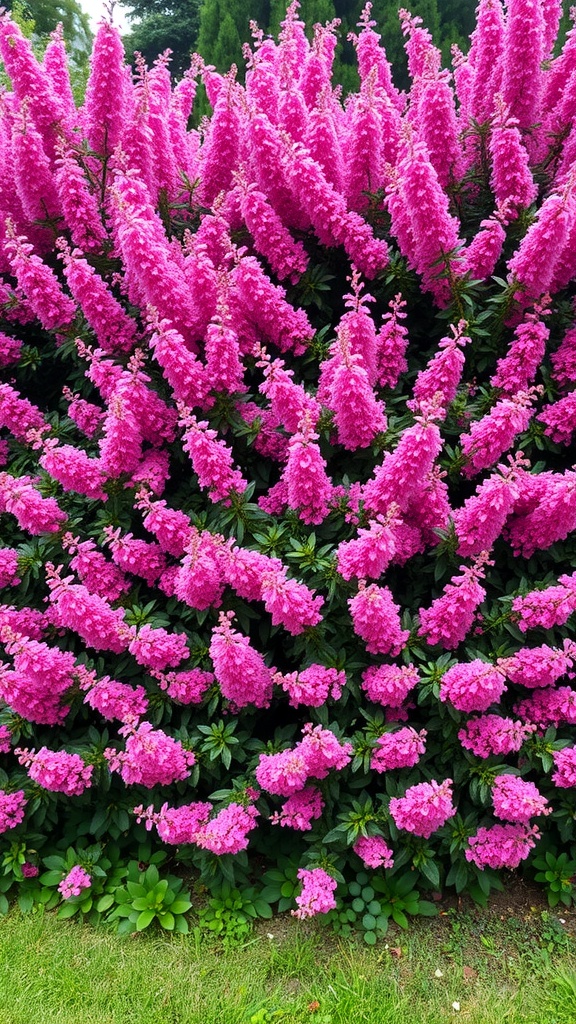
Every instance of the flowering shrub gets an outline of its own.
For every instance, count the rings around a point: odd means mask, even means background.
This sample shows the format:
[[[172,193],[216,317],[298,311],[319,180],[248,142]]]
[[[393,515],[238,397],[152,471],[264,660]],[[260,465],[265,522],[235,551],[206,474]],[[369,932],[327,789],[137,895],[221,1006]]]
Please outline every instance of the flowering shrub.
[[[0,108],[0,515],[0,831],[25,865],[66,854],[68,875],[56,871],[61,896],[137,928],[151,923],[147,892],[111,911],[114,896],[77,844],[87,835],[119,873],[146,837],[214,883],[248,884],[251,854],[290,861],[289,889],[299,918],[332,910],[337,884],[368,868],[387,892],[454,886],[484,900],[502,868],[528,870],[539,851],[574,841],[576,775],[574,661],[576,478],[570,446],[576,432],[576,179],[575,28],[552,57],[561,4],[540,0],[481,0],[470,48],[449,73],[421,20],[401,10],[412,87],[398,94],[368,3],[355,38],[361,88],[344,100],[330,85],[336,25],[316,26],[311,43],[292,3],[276,42],[255,29],[244,84],[193,59],[190,71],[172,88],[166,56],[130,76],[116,28],[104,21],[98,29],[84,105],[73,108],[59,33],[51,43],[62,59],[40,63],[8,14],[0,17],[0,53],[11,86]],[[214,111],[196,130],[188,126],[199,78]],[[157,912],[164,928],[189,907],[185,899]],[[18,868],[14,881],[31,886],[35,873]]]

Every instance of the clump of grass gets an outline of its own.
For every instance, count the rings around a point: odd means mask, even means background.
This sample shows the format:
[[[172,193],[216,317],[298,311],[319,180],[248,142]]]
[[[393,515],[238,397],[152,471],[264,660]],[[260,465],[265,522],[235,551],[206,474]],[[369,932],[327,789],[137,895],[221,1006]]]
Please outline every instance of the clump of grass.
[[[50,913],[24,916],[15,910],[0,922],[0,1024],[278,1024],[445,1024],[450,1020],[489,1024],[543,1024],[572,1024],[575,1018],[576,978],[573,967],[576,943],[557,923],[559,940],[548,950],[551,916],[534,913],[527,921],[449,912],[433,922],[418,922],[409,932],[390,933],[387,943],[369,949],[362,942],[338,940],[321,928],[282,918],[266,923],[242,946],[226,949],[197,928],[188,936],[152,936],[122,937],[77,923],[57,922]]]

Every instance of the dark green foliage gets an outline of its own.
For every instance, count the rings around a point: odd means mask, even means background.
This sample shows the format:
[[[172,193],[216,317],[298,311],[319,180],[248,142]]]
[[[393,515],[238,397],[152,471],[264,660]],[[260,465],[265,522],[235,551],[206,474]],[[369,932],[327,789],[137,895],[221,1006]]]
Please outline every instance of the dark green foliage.
[[[33,31],[35,36],[46,37],[55,29],[58,24],[62,23],[68,50],[75,59],[87,61],[91,48],[92,34],[88,16],[76,0],[8,0],[4,7],[18,18],[34,22]]]
[[[129,17],[134,23],[129,34],[124,37],[124,43],[127,56],[131,58],[135,50],[141,53],[149,65],[155,60],[158,55],[168,49],[172,51],[171,72],[178,79],[189,66],[191,53],[196,49],[199,26],[199,14],[200,0],[153,0],[149,2],[134,0],[129,6]]]

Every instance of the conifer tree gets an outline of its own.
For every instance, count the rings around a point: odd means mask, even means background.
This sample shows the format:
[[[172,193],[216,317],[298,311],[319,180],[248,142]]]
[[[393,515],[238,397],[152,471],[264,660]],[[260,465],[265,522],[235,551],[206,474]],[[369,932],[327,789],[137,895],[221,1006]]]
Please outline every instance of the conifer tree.
[[[147,63],[151,65],[158,55],[168,49],[172,50],[171,72],[178,79],[189,66],[191,53],[196,50],[200,17],[200,0],[131,0],[127,3],[130,21],[134,23],[129,34],[123,38],[126,54],[130,59],[136,50],[143,55]]]

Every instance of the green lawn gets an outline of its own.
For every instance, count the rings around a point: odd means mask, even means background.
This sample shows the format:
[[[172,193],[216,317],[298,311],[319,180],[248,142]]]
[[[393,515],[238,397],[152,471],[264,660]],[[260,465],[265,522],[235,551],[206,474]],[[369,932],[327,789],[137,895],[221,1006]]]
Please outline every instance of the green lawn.
[[[372,948],[335,938],[317,925],[302,925],[287,917],[265,923],[244,946],[226,949],[195,929],[190,936],[142,936],[124,938],[72,922],[57,922],[51,914],[23,916],[16,910],[0,921],[0,1024],[273,1024],[443,1024],[449,1020],[495,1024],[576,1024],[576,940],[572,932],[574,917],[567,914],[565,929],[556,914],[527,906],[516,917],[503,905],[489,913],[447,911],[437,919],[417,922],[409,932],[391,932],[387,941]]]

